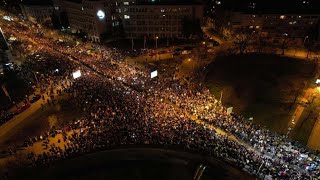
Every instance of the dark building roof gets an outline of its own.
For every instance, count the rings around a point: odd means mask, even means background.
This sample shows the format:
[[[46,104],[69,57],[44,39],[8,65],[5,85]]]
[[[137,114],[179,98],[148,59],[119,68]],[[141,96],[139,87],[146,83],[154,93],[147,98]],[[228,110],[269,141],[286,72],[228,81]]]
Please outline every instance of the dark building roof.
[[[65,0],[67,1],[75,3],[81,4],[83,0]],[[92,2],[97,1],[101,1],[103,0],[85,0],[87,1],[91,1]],[[105,0],[103,1],[108,1],[109,0]]]
[[[80,4],[81,2],[82,4],[82,0],[65,0],[67,1]]]
[[[52,0],[23,0],[22,3],[24,5],[33,5],[42,6],[53,5],[53,4]]]
[[[320,14],[320,1],[318,0],[305,0],[309,2],[304,4],[302,0],[240,0],[242,1],[236,0],[221,0],[222,2],[222,6],[226,9],[237,11],[247,12],[259,14]],[[253,9],[248,7],[249,3],[255,3],[255,8]]]
[[[192,4],[196,5],[201,4],[198,0],[153,0],[155,1],[149,0],[138,0],[136,3],[136,4],[141,5],[194,5]]]

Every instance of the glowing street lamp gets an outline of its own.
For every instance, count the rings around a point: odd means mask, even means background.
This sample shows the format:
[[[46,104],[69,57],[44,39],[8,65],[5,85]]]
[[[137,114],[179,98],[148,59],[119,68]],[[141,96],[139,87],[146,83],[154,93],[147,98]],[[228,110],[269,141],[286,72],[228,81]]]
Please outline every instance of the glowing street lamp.
[[[98,10],[97,13],[98,18],[100,19],[104,19],[105,17],[105,12],[101,10]]]
[[[157,35],[156,37],[156,50],[157,48],[157,41],[159,37]]]

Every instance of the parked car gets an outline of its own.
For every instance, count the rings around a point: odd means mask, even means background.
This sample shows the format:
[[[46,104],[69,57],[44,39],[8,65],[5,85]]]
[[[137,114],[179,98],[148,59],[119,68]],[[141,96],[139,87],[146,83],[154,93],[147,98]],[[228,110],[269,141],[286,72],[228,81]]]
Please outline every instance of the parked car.
[[[28,102],[24,104],[19,108],[17,109],[16,113],[19,114],[21,113],[30,107],[30,102]]]
[[[213,43],[214,46],[219,46],[220,44],[216,41],[214,42]]]
[[[207,41],[211,42],[213,46],[219,46],[220,44],[218,42],[211,38],[212,39],[210,39]]]
[[[209,53],[214,52],[214,49],[208,49],[207,52]]]
[[[0,118],[0,125],[1,125],[13,118],[15,115],[15,113],[11,113],[11,112],[7,114],[6,114],[1,117]]]
[[[187,46],[182,49],[184,50],[191,50],[195,47]]]
[[[168,52],[164,50],[162,50],[158,53],[161,54],[166,54]]]
[[[179,52],[183,50],[184,49],[178,48],[177,48],[173,51],[175,52]]]
[[[177,56],[181,54],[178,52],[173,52],[172,55]]]
[[[154,56],[157,55],[153,52],[150,52],[149,55],[150,56]]]
[[[41,96],[37,94],[38,95],[33,96],[30,101],[31,103],[35,103],[37,101],[41,98]]]
[[[185,50],[184,51],[183,50],[181,54],[186,55],[191,53],[191,51]]]

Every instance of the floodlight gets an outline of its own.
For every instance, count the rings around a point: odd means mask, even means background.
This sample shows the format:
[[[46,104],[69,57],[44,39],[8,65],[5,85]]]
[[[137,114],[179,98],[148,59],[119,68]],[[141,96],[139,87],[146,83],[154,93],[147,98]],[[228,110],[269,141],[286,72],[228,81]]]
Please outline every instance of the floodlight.
[[[97,13],[98,18],[100,19],[104,19],[105,17],[105,12],[101,10],[98,10]]]

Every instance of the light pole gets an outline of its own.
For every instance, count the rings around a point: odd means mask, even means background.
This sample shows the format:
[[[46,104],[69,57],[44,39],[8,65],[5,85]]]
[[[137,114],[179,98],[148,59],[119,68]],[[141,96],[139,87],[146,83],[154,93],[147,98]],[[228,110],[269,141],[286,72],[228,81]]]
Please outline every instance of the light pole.
[[[310,37],[309,36],[305,36],[303,44],[305,44],[306,39]]]
[[[132,53],[134,50],[134,43],[132,35],[131,36],[131,41],[132,49]]]
[[[39,83],[39,82],[36,74],[39,74],[39,72],[34,73],[36,72],[34,72],[32,71],[33,74],[38,85]]]
[[[159,37],[157,35],[156,37],[156,50],[157,48],[157,41]]]

